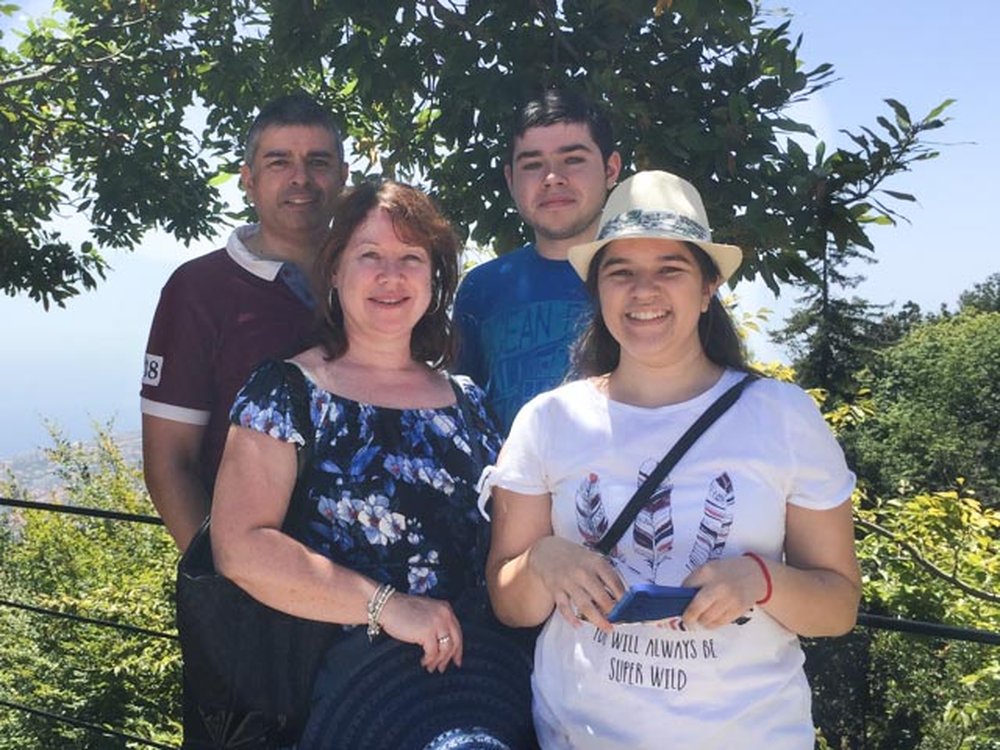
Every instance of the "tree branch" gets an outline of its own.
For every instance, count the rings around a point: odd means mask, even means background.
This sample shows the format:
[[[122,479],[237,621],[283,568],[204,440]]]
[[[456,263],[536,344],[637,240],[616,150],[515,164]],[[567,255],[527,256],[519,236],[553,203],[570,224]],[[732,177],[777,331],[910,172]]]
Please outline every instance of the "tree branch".
[[[0,90],[20,86],[33,84],[48,78],[56,71],[65,66],[47,65],[33,73],[21,76],[17,76],[0,80]]]
[[[438,0],[430,0],[431,10],[435,10],[440,15],[442,24],[453,26],[470,33],[475,29],[474,24],[469,23],[466,18],[453,7],[448,9]],[[431,16],[433,21],[433,15],[431,12]]]
[[[970,596],[995,604],[1000,604],[1000,595],[977,588],[946,572],[924,557],[914,546],[891,531],[875,523],[859,518],[855,518],[856,524],[864,529],[880,535],[890,540],[896,544],[912,558],[915,562],[935,576],[955,586]]]
[[[56,73],[76,66],[84,70],[96,68],[109,63],[116,64],[121,60],[133,60],[125,55],[131,45],[126,45],[120,52],[110,53],[102,57],[70,62],[61,62],[57,64],[44,65],[32,73],[13,77],[0,80],[0,90],[27,85],[32,85],[41,81],[53,79]]]
[[[556,43],[566,51],[576,63],[583,65],[584,61],[580,54],[579,54],[560,29],[555,18],[548,8],[544,6],[542,0],[533,0],[533,3],[543,17],[545,21],[552,31]]]

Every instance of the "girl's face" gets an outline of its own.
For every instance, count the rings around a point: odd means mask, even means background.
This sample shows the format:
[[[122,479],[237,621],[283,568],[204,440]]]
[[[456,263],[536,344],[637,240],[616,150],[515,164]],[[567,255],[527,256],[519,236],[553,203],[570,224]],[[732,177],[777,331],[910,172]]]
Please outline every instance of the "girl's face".
[[[697,332],[700,314],[706,310],[718,284],[706,281],[692,251],[680,241],[637,238],[616,240],[607,244],[597,270],[597,287],[602,315],[609,332],[620,345],[622,361],[630,359],[652,366],[665,365],[684,360],[703,349]]]
[[[338,260],[331,282],[337,292],[344,319],[345,330],[349,340],[356,336],[395,337],[409,341],[413,329],[429,308],[432,296],[432,263],[427,249],[404,242],[397,236],[390,214],[382,208],[375,208],[355,230]]]

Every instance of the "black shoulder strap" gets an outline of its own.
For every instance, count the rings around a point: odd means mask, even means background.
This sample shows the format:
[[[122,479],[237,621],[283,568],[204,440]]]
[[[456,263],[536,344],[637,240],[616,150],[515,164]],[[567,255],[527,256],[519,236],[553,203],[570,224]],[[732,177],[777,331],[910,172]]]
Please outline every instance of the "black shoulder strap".
[[[295,428],[304,438],[304,445],[297,447],[297,478],[301,477],[305,464],[312,452],[315,440],[315,429],[311,419],[307,386],[304,375],[299,367],[289,361],[278,361],[284,370],[285,377],[290,389],[292,418]],[[211,513],[204,520],[179,562],[179,571],[187,575],[201,575],[214,572],[209,528],[211,523]],[[287,530],[298,527],[304,516],[302,503],[297,500],[298,488],[296,483],[283,526]]]
[[[726,411],[737,401],[745,387],[758,378],[756,374],[748,374],[719,397],[687,430],[647,477],[644,483],[640,486],[604,536],[594,545],[594,549],[603,554],[608,554],[634,520],[638,512],[646,504],[653,493],[667,475],[688,450],[707,429]]]
[[[297,459],[296,482],[282,528],[295,537],[299,533],[306,521],[307,505],[302,500],[300,483],[304,469],[313,452],[316,432],[311,416],[307,384],[303,371],[295,364],[288,361],[282,361],[285,373],[285,381],[289,388],[291,415],[294,427],[303,436],[304,444],[296,448]]]
[[[304,440],[304,444],[297,449],[297,459],[298,463],[297,476],[301,475],[306,461],[312,452],[315,435],[315,428],[312,422],[307,386],[304,374],[297,365],[289,361],[282,361],[285,371],[285,378],[290,390],[291,408],[293,424]]]

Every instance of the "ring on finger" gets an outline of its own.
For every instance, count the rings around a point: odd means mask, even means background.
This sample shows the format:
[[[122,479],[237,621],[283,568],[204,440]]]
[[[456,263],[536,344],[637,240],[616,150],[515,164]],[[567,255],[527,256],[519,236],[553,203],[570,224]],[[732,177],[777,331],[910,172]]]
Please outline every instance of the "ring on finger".
[[[451,641],[451,636],[447,634],[436,637],[439,645],[443,645]]]

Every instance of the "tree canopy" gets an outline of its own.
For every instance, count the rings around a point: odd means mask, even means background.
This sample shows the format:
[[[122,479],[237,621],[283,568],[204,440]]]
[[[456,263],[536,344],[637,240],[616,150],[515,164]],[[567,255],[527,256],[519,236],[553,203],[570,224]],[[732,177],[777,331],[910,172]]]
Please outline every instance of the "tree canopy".
[[[176,745],[180,738],[180,654],[175,641],[97,624],[93,620],[168,634],[174,630],[173,594],[177,551],[162,527],[27,509],[0,514],[0,600],[62,613],[61,617],[0,605],[0,699],[45,713],[36,714],[6,706],[0,713],[0,750],[31,748],[81,748],[109,750],[142,746],[94,729],[99,726],[128,735]],[[90,446],[73,445],[57,434],[47,455],[60,481],[59,493],[45,500],[94,509],[148,515],[155,512],[142,483],[141,469],[128,462],[108,432],[100,430]],[[16,482],[0,476],[0,495],[28,499]],[[46,712],[83,723],[53,720]]]
[[[379,173],[428,184],[461,230],[502,252],[521,242],[523,229],[508,199],[500,168],[514,103],[538,85],[570,84],[605,103],[618,133],[626,171],[661,167],[685,175],[702,190],[717,240],[738,243],[748,251],[742,277],[762,276],[772,288],[793,279],[817,280],[809,261],[823,256],[828,245],[872,247],[865,231],[867,223],[894,221],[894,202],[912,197],[885,187],[888,180],[937,153],[920,140],[924,132],[942,126],[944,103],[919,120],[892,99],[886,116],[850,135],[855,148],[806,152],[788,136],[812,131],[789,117],[787,108],[833,82],[832,65],[804,67],[787,19],[766,14],[752,0],[658,0],[607,0],[510,2],[409,0],[386,4],[355,0],[262,4],[245,0],[219,3],[202,0],[60,0],[56,18],[34,22],[13,51],[0,51],[0,193],[0,290],[56,304],[98,283],[106,268],[98,248],[134,248],[147,230],[159,226],[184,242],[209,235],[224,210],[216,187],[219,178],[236,171],[241,141],[257,105],[292,87],[302,87],[339,114],[353,142],[360,173]],[[50,219],[76,212],[91,223],[93,240],[74,247],[51,231]]]
[[[859,472],[871,480],[873,491],[886,497],[897,493],[900,480],[917,492],[954,489],[959,478],[965,481],[986,505],[995,508],[1000,504],[1000,396],[1000,312],[980,312],[973,308],[957,315],[931,319],[912,328],[899,343],[885,350],[864,379],[872,387],[872,414],[849,439]]]
[[[973,288],[962,293],[959,299],[960,310],[976,309],[985,312],[1000,312],[1000,272],[989,275],[983,282],[975,284]]]

